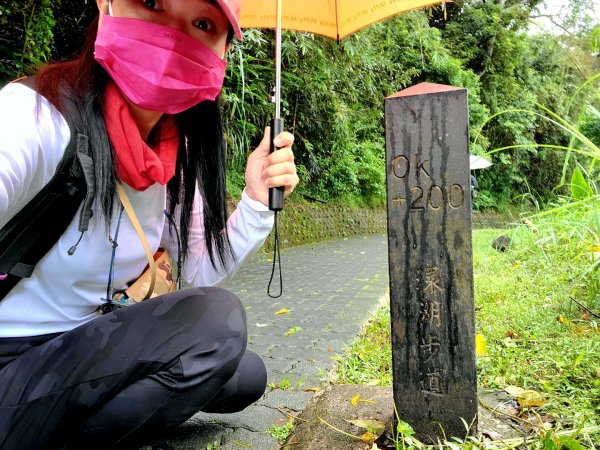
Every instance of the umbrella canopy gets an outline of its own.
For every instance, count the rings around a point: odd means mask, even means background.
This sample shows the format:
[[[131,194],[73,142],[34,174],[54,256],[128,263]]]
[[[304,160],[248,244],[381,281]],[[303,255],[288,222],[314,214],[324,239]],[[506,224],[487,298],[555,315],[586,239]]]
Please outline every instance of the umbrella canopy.
[[[493,164],[492,163],[486,159],[480,156],[472,155],[470,155],[469,160],[470,170],[482,169],[485,168],[489,167]]]
[[[440,0],[300,0],[283,0],[281,20],[282,29],[310,32],[339,40],[360,29],[381,20],[413,9],[424,7],[444,2]],[[276,28],[277,22],[277,0],[243,0],[241,9],[240,24],[242,28]]]

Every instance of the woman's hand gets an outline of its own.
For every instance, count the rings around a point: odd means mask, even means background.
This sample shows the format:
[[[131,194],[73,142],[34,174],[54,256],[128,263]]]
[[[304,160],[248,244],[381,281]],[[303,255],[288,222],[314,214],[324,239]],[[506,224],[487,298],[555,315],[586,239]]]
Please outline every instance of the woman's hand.
[[[276,136],[274,140],[275,146],[280,149],[270,154],[270,127],[266,127],[263,139],[257,148],[249,155],[245,173],[246,193],[249,197],[262,203],[267,207],[269,200],[269,187],[284,187],[284,196],[287,197],[294,189],[299,182],[294,161],[294,155],[291,147],[294,141],[293,135],[288,132],[283,132]]]

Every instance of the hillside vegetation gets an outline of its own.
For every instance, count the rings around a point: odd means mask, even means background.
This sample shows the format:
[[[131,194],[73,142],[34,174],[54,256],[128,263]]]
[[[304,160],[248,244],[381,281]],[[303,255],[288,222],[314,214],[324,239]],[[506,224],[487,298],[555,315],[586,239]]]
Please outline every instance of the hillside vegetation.
[[[384,136],[383,97],[422,81],[465,87],[469,93],[472,152],[482,154],[496,148],[519,146],[489,156],[495,166],[478,173],[481,188],[476,208],[502,208],[526,198],[545,203],[553,199],[556,191],[576,165],[572,158],[564,168],[564,151],[535,145],[569,146],[569,133],[535,114],[536,103],[544,106],[579,128],[597,145],[600,141],[597,80],[592,80],[600,67],[598,48],[600,27],[585,15],[593,3],[589,0],[571,0],[568,14],[555,19],[565,30],[563,34],[547,34],[533,23],[545,14],[542,0],[466,0],[404,14],[373,25],[339,42],[300,32],[283,32],[283,115],[288,129],[295,134],[297,160],[302,181],[295,200],[317,199],[328,203],[377,206],[385,203]],[[95,15],[95,3],[76,0],[6,0],[0,7],[0,84],[32,71],[34,67],[49,60],[72,57],[81,45],[85,29]],[[234,42],[228,56],[228,76],[222,97],[230,156],[230,187],[234,198],[243,182],[242,168],[247,154],[257,144],[274,111],[270,99],[274,79],[272,30],[246,30],[244,42]],[[586,167],[590,159],[580,155],[577,161]],[[509,111],[485,121],[501,111]]]

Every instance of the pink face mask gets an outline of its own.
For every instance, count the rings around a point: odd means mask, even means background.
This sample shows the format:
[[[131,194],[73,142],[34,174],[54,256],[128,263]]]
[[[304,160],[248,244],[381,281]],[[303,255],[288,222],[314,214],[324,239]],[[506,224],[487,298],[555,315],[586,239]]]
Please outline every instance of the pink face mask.
[[[132,103],[141,108],[171,114],[179,113],[205,100],[215,100],[222,87],[226,66],[226,62],[209,48],[197,40],[178,30],[166,26],[131,18],[107,16],[102,18],[95,43],[95,58],[108,73],[123,93]]]

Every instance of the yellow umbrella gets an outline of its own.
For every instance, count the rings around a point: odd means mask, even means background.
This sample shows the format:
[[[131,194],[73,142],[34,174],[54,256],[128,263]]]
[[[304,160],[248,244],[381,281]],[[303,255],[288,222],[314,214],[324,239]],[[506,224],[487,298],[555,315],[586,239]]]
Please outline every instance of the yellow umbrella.
[[[300,0],[285,0],[282,6],[281,29],[310,32],[339,40],[366,26],[384,19],[410,10],[442,3],[444,0]],[[240,22],[241,28],[277,28],[277,0],[242,0]]]
[[[275,79],[275,117],[271,125],[272,141],[274,136],[283,130],[283,122],[280,117],[281,53],[281,29],[309,32],[329,37],[339,40],[366,26],[392,16],[411,10],[445,2],[440,0],[284,0],[242,0],[240,16],[240,27],[245,28],[274,28],[276,32]],[[283,188],[271,188],[270,193],[270,210],[278,211],[283,208]]]

